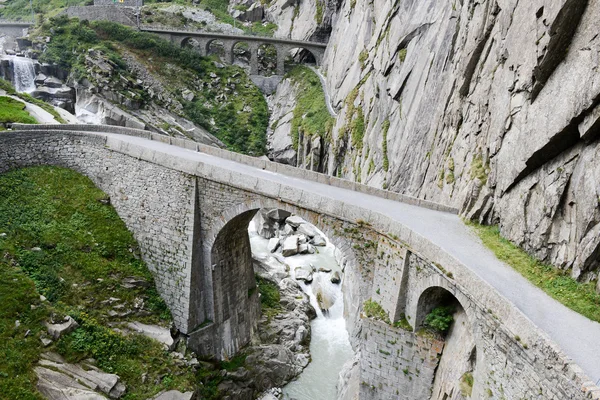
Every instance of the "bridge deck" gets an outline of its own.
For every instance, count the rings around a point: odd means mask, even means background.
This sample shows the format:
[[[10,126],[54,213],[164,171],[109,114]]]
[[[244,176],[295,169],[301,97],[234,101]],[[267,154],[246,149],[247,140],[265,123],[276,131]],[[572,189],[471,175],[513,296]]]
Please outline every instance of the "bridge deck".
[[[194,37],[204,37],[208,38],[221,39],[245,41],[257,41],[269,43],[274,43],[292,45],[296,45],[300,47],[326,48],[328,44],[324,43],[277,38],[265,36],[239,35],[234,35],[218,33],[198,31],[176,30],[163,29],[149,26],[141,26],[139,30],[152,33],[168,34]]]
[[[309,193],[313,193],[383,214],[397,221],[434,243],[475,273],[478,277],[492,286],[503,296],[510,301],[546,334],[594,380],[599,380],[600,373],[600,324],[592,321],[569,309],[558,302],[533,285],[510,267],[497,259],[493,253],[483,245],[479,238],[456,215],[398,202],[346,189],[275,173],[228,160],[159,142],[137,137],[114,134],[106,134],[110,140],[138,146],[148,150],[184,160],[199,162],[225,169],[240,174],[295,187]]]

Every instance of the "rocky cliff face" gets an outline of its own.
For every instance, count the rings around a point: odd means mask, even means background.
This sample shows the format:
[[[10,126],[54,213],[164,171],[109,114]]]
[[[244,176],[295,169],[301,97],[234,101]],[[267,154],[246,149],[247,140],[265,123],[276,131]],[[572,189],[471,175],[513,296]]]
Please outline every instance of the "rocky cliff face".
[[[597,279],[600,248],[600,172],[598,136],[600,132],[600,76],[598,70],[600,51],[599,23],[600,3],[586,0],[494,0],[441,2],[433,0],[374,1],[370,2],[348,0],[343,3],[335,20],[324,67],[334,106],[339,112],[327,149],[327,172],[376,186],[456,206],[465,217],[488,223],[499,223],[503,234],[539,258],[571,271],[574,277],[586,281]]]

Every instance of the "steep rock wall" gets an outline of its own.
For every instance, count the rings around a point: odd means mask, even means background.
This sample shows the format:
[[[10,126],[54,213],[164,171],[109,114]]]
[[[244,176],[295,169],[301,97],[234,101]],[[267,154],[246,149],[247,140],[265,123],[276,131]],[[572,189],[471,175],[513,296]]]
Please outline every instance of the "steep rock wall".
[[[503,234],[538,257],[563,268],[572,269],[572,275],[582,280],[597,280],[598,256],[600,252],[599,165],[596,155],[600,150],[596,138],[599,132],[600,77],[597,73],[600,50],[599,24],[600,3],[576,0],[549,1],[490,0],[442,2],[431,0],[375,0],[371,2],[348,0],[343,3],[335,20],[324,66],[334,106],[339,112],[327,151],[327,172],[372,185],[457,206],[469,218],[500,224]]]

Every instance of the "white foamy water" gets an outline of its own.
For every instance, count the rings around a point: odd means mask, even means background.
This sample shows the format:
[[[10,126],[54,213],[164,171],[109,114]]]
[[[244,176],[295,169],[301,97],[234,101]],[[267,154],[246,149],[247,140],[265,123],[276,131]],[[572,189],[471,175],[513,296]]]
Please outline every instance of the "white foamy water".
[[[13,84],[17,92],[22,93],[28,93],[33,92],[36,88],[34,80],[35,80],[35,68],[32,60],[24,57],[10,56],[8,58],[12,64],[14,73],[13,78]]]
[[[273,256],[290,267],[290,273],[293,278],[295,268],[299,266],[307,266],[312,264],[317,270],[321,267],[332,269],[331,273],[319,272],[313,273],[313,282],[308,285],[299,280],[301,288],[309,295],[311,303],[317,312],[317,317],[311,323],[311,335],[310,352],[312,361],[295,381],[291,382],[283,388],[284,399],[291,400],[334,400],[337,396],[337,390],[336,386],[340,372],[345,362],[352,358],[353,354],[343,316],[343,295],[340,284],[334,284],[330,282],[331,274],[335,271],[341,271],[340,267],[335,260],[334,253],[335,248],[327,239],[327,247],[317,247],[318,253],[292,256],[283,258],[280,253],[272,254],[268,251],[267,246],[268,241],[257,234],[251,222],[249,230],[252,251],[255,256],[262,258]],[[325,316],[318,305],[315,293],[320,289],[323,296],[332,300],[333,304]]]

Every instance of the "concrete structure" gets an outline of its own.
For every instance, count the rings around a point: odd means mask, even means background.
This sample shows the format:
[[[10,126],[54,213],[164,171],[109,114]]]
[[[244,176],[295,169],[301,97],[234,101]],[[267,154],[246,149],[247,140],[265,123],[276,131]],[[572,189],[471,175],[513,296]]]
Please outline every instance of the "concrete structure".
[[[509,270],[471,236],[450,208],[319,174],[152,133],[117,127],[64,125],[58,126],[19,126],[20,130],[0,134],[0,172],[31,165],[59,165],[77,170],[89,177],[110,196],[113,205],[138,241],[145,261],[156,276],[157,287],[172,311],[178,328],[189,336],[189,345],[201,354],[227,358],[248,342],[257,320],[259,305],[252,273],[247,225],[259,208],[277,208],[296,213],[323,230],[337,246],[339,261],[343,265],[346,309],[351,340],[361,359],[353,370],[360,385],[361,398],[386,399],[428,399],[432,390],[441,398],[456,398],[459,389],[456,374],[470,373],[474,376],[473,398],[600,399],[600,393],[581,368],[564,355],[548,334],[595,379],[600,372],[598,363],[600,326],[567,310]],[[456,323],[445,344],[419,335],[419,327],[430,309],[449,302],[457,306]],[[362,316],[362,304],[369,298],[381,304],[393,323],[405,316],[415,329],[406,331]],[[545,323],[545,317],[569,326],[568,337]],[[517,292],[516,296],[505,290],[504,280]],[[449,364],[447,358],[460,359],[460,365]],[[405,200],[421,207],[395,201]]]
[[[94,6],[113,6],[118,8],[119,7],[139,7],[143,6],[143,0],[94,0]]]
[[[0,19],[0,33],[10,37],[17,38],[21,37],[26,36],[28,28],[33,24],[30,22],[18,21],[14,21],[4,20]]]
[[[258,66],[258,50],[261,45],[273,45],[277,53],[277,65],[276,67],[277,75],[284,75],[284,62],[286,57],[293,50],[305,50],[311,53],[315,60],[317,66],[321,65],[324,54],[327,44],[321,43],[274,38],[268,37],[237,35],[230,35],[215,33],[195,31],[188,31],[170,30],[166,28],[161,28],[142,26],[140,30],[148,32],[154,33],[182,47],[188,45],[193,38],[199,45],[194,48],[198,48],[204,57],[208,54],[211,43],[218,41],[222,43],[225,49],[225,62],[233,63],[234,59],[234,47],[240,43],[247,43],[251,55],[250,64],[250,75],[256,75],[259,73]]]

